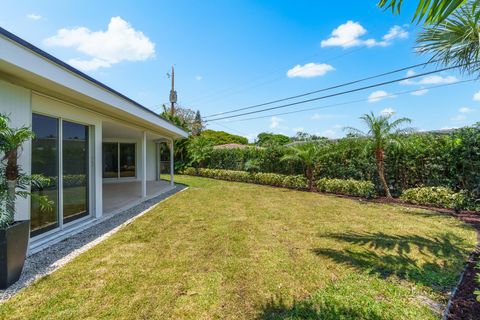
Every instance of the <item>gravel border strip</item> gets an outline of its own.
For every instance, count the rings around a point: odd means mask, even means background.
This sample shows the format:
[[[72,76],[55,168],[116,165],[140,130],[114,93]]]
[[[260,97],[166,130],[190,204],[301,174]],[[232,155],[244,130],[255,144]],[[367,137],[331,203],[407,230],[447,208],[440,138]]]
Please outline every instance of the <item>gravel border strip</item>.
[[[188,187],[177,183],[174,188],[156,197],[152,198],[122,212],[115,214],[104,220],[45,249],[27,257],[21,277],[15,284],[4,290],[0,290],[0,303],[5,302],[16,294],[22,289],[30,285],[43,277],[52,273],[63,266],[82,253],[90,249],[103,241],[124,227],[151,210],[157,205],[179,192],[186,190]]]

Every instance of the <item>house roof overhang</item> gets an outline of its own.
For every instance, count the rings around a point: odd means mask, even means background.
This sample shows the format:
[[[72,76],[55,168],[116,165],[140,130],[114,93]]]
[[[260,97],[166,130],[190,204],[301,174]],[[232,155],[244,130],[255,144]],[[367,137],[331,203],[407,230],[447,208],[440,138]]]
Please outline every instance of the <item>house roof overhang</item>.
[[[0,27],[0,77],[25,86],[33,90],[65,100],[102,114],[128,122],[132,124],[173,139],[188,137],[188,133],[182,128],[165,119],[159,115],[133,100],[82,72]]]

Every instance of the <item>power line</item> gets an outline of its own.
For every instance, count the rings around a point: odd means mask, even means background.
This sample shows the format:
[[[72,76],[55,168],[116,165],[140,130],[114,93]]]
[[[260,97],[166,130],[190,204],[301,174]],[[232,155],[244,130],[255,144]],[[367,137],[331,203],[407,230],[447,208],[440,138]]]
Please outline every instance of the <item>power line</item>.
[[[212,125],[217,125],[222,127],[226,129],[234,131],[245,136],[247,136],[249,135],[245,133],[238,130],[224,125],[219,123],[215,123]]]
[[[203,102],[215,100],[216,97],[221,98],[231,96],[249,89],[252,89],[278,80],[284,77],[283,75],[273,79],[265,81],[255,85],[249,86],[244,87],[231,93],[228,92],[237,88],[235,87],[231,87],[222,91],[228,93],[223,95],[217,91],[192,101],[198,103],[199,101]],[[367,47],[359,47],[359,48],[337,55],[322,61],[323,63],[332,61],[352,54]],[[253,80],[242,82],[248,84],[255,80],[260,79],[266,76],[273,74],[290,67],[292,65],[286,65],[283,67],[277,68],[274,70],[263,75],[257,76]],[[304,61],[318,56],[322,53],[316,53],[318,54],[311,55],[301,60]],[[354,39],[343,43],[340,45],[346,45],[357,40]],[[292,73],[297,74],[302,71],[298,70]]]
[[[268,111],[306,103],[320,100],[343,95],[351,93],[365,90],[398,82],[402,81],[416,78],[440,72],[456,68],[467,65],[472,63],[469,63],[461,65],[453,66],[440,69],[419,74],[396,79],[362,87],[340,92],[319,97],[300,101],[273,107],[243,113],[234,115],[207,120],[205,121],[209,122],[238,117],[245,115]]]
[[[235,120],[230,122],[231,123],[246,121],[272,117],[273,116],[277,116],[291,114],[299,113],[309,111],[324,109],[345,105],[358,103],[365,102],[369,100],[368,98],[362,99],[353,100],[345,102],[337,103],[323,106],[291,111],[287,112],[266,115]],[[477,79],[469,79],[471,80],[466,80],[458,82],[433,86],[421,89],[417,89],[405,91],[400,92],[392,93],[382,98],[387,98],[402,95],[408,94],[422,90],[430,90],[450,86],[471,82]]]
[[[209,115],[204,118],[206,118],[233,113],[239,111],[245,110],[277,103],[306,96],[343,87],[373,79],[400,72],[421,66],[436,62],[437,61],[431,61],[422,63],[405,67],[382,73],[377,75],[371,76],[348,82],[313,91],[308,92],[301,94],[263,103],[253,105],[232,110],[225,112]]]

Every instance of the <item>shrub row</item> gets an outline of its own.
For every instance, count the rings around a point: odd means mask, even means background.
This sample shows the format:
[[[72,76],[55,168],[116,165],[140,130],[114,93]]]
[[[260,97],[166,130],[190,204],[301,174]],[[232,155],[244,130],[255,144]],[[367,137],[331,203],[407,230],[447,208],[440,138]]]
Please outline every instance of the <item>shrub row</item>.
[[[467,190],[476,197],[480,199],[480,124],[469,127],[462,128],[446,134],[428,133],[406,135],[401,137],[401,144],[391,144],[386,147],[385,154],[385,164],[386,178],[392,194],[399,196],[404,190],[421,186],[442,186],[456,191]],[[368,141],[363,139],[346,138],[327,142],[323,145],[318,166],[315,171],[315,179],[327,178],[364,180],[373,181],[378,191],[382,191],[382,187],[378,179],[373,152],[369,147]],[[284,147],[276,146],[266,148],[224,149],[214,150],[211,156],[205,163],[205,167],[213,169],[240,170],[246,170],[245,164],[250,160],[255,160],[258,165],[258,171],[292,175],[304,174],[301,164],[294,162],[279,161],[288,150]]]
[[[347,195],[355,196],[360,197],[371,198],[375,197],[375,186],[372,182],[368,181],[362,181],[351,179],[341,180],[343,179],[331,179],[323,178],[318,180],[316,184],[318,190],[324,192]]]
[[[302,176],[293,176],[271,173],[250,173],[242,171],[215,169],[210,169],[202,168],[198,169],[198,173],[195,168],[187,168],[182,171],[182,174],[193,175],[230,181],[244,182],[251,183],[281,187],[303,190],[303,189],[307,189],[307,180]]]
[[[292,176],[272,173],[250,173],[243,171],[199,168],[197,173],[195,168],[185,168],[182,173],[188,175],[196,175],[211,178],[232,181],[252,183],[303,190],[308,188],[307,180],[304,176],[296,175]],[[329,179],[323,178],[316,183],[320,191],[348,195],[369,198],[375,197],[375,188],[374,184],[368,181],[358,181],[351,179],[346,180],[336,179]]]
[[[293,176],[271,173],[251,173],[243,171],[201,168],[197,170],[193,168],[189,167],[180,172],[184,174],[224,180],[259,184],[302,190],[308,189],[308,184],[305,177],[298,175]],[[450,209],[467,210],[480,210],[480,203],[476,203],[472,198],[471,194],[465,191],[455,192],[449,188],[441,187],[420,187],[405,190],[399,198],[406,202],[414,204],[431,206]],[[323,178],[316,181],[316,186],[319,191],[337,194],[368,198],[373,198],[377,195],[375,186],[372,182],[350,179],[333,179]]]
[[[87,182],[87,176],[84,174],[75,174],[77,175],[71,174],[73,175],[64,175],[63,178],[63,186],[66,187],[72,187],[85,186]],[[49,182],[48,184],[43,186],[44,188],[58,186],[58,177],[50,177],[48,178]]]
[[[404,201],[414,204],[425,205],[429,205],[437,207],[460,210],[461,209],[473,210],[480,209],[471,198],[466,191],[454,192],[452,189],[443,187],[421,187],[417,188],[413,188],[405,190],[400,197]]]

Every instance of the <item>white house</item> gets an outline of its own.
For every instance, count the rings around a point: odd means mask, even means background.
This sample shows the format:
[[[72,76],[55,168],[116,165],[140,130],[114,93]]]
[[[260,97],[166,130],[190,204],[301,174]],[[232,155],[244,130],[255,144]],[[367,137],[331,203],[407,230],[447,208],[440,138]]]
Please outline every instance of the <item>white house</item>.
[[[26,172],[42,174],[51,179],[51,184],[33,192],[48,196],[54,204],[52,209],[46,212],[40,210],[35,200],[18,200],[16,220],[31,219],[30,252],[85,228],[107,215],[114,214],[128,207],[155,196],[173,187],[173,140],[189,136],[187,132],[134,101],[5,30],[0,27],[0,113],[8,114],[14,127],[30,126],[36,135],[34,139],[24,145],[21,153],[20,164]],[[170,145],[170,182],[160,179],[160,143]]]

